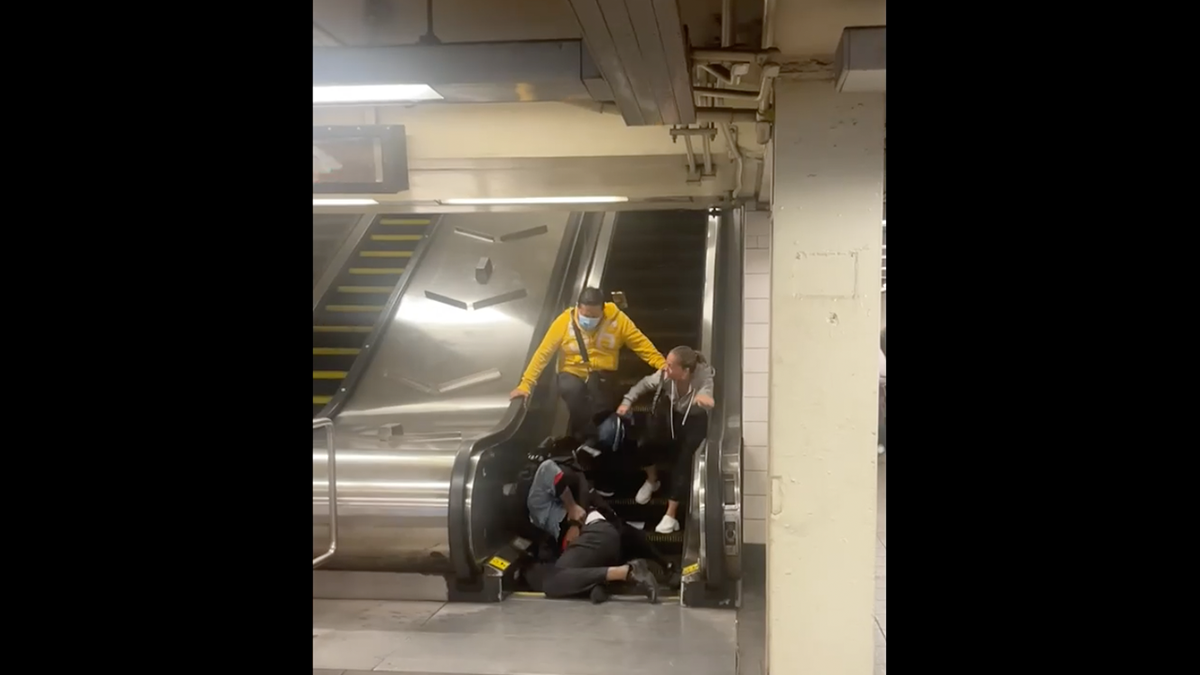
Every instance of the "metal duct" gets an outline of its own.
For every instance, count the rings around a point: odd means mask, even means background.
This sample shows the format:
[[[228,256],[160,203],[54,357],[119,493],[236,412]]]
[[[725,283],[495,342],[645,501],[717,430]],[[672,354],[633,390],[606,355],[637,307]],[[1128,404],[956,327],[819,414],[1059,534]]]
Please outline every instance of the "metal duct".
[[[590,100],[602,100],[607,91],[604,81],[579,40],[570,40],[372,47],[313,48],[313,86],[345,85],[428,84],[449,103],[483,103]]]
[[[834,69],[838,91],[846,93],[886,93],[886,26],[845,28],[836,52]]]
[[[696,119],[683,23],[676,0],[568,0],[578,21],[587,47],[609,87],[617,107],[628,126],[692,124]]]

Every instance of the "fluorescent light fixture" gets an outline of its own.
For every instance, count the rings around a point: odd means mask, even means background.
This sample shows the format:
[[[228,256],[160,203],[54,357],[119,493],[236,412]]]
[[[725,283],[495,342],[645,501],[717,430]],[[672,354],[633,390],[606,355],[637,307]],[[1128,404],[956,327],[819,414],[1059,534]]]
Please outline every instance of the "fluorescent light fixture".
[[[376,200],[368,198],[349,198],[343,199],[333,198],[327,199],[313,198],[313,206],[366,206],[375,205],[379,204]]]
[[[610,196],[565,196],[561,197],[536,197],[514,198],[449,199],[439,200],[443,205],[512,205],[535,204],[573,204],[596,203],[619,203],[628,201],[628,197]]]
[[[886,219],[882,220],[882,224],[885,228],[886,226]]]
[[[379,103],[398,102],[412,102],[436,100],[442,100],[443,97],[426,84],[388,84],[377,85],[313,86],[313,104]]]

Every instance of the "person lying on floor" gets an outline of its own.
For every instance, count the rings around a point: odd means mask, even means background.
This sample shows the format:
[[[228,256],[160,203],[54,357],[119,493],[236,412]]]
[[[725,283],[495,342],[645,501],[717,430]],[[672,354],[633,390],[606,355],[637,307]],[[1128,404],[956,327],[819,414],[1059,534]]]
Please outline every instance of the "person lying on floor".
[[[556,559],[535,564],[526,575],[532,587],[539,587],[550,598],[590,597],[593,602],[604,602],[609,596],[607,585],[613,582],[631,582],[654,603],[657,599],[658,583],[642,555],[652,557],[666,568],[666,563],[641,532],[622,523],[609,506],[591,490],[583,473],[562,465],[552,459],[545,459],[538,467],[531,481],[526,503],[531,523],[552,539],[548,544],[562,552]]]

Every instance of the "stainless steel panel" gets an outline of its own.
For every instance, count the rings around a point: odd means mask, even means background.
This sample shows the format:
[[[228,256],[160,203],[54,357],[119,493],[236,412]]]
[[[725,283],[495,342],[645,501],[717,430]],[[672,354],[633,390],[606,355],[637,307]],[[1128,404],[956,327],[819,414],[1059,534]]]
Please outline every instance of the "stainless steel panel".
[[[337,419],[339,490],[339,553],[327,564],[328,569],[420,572],[438,574],[449,571],[447,520],[451,469],[458,449],[494,429],[508,408],[508,393],[520,378],[537,325],[547,300],[559,301],[552,272],[572,215],[564,212],[445,215],[358,384]],[[314,442],[314,549],[327,541],[324,453]],[[481,258],[491,259],[493,272],[484,284],[473,273]]]
[[[623,65],[632,87],[645,124],[650,125],[660,125],[664,123],[652,82],[651,75],[632,23],[631,17],[624,0],[598,0],[609,33],[612,37],[615,49]]]

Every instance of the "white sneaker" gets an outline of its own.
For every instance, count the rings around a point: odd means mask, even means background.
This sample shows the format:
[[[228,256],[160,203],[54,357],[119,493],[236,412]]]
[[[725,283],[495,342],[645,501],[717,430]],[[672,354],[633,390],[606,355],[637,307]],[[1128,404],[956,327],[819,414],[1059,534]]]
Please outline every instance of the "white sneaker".
[[[660,487],[660,482],[651,483],[647,479],[639,489],[635,496],[635,503],[643,505],[649,503],[652,497],[653,493],[657,491]]]
[[[678,531],[680,528],[679,522],[674,518],[665,514],[662,519],[656,527],[654,532],[661,534],[669,534]]]

